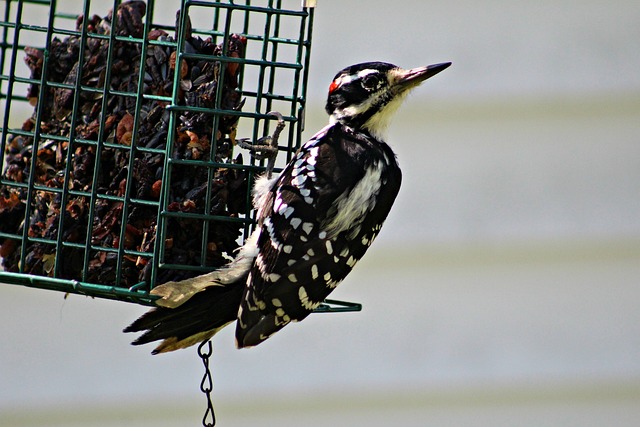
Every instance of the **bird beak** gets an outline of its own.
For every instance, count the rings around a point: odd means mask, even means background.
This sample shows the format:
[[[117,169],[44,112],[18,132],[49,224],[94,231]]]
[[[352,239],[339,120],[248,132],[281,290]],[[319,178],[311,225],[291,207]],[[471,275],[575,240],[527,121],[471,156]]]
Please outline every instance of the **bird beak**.
[[[450,66],[452,62],[446,62],[444,63],[435,64],[424,67],[420,67],[406,70],[400,68],[396,73],[396,78],[395,85],[399,86],[403,90],[412,88],[418,85],[427,79],[439,73]]]

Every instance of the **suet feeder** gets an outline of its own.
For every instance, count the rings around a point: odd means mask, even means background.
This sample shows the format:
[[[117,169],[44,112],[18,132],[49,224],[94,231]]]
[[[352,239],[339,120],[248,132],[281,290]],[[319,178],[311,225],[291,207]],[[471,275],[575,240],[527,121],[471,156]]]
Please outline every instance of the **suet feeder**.
[[[0,5],[0,85],[1,125],[0,230],[1,282],[151,305],[154,299],[148,292],[161,283],[195,276],[225,265],[250,231],[254,221],[250,190],[256,175],[264,171],[265,163],[239,148],[238,142],[257,143],[276,129],[272,110],[281,114],[286,126],[279,139],[276,171],[287,162],[302,143],[314,8],[282,1],[112,1],[107,5],[87,0],[81,2],[9,0]],[[319,312],[359,310],[358,304],[321,305]]]

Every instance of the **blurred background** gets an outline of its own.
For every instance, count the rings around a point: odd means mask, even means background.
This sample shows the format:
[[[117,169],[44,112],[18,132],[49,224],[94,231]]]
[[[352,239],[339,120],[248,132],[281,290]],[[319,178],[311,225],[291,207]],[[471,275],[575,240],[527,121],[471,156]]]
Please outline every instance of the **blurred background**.
[[[388,139],[396,151],[405,176],[401,193],[377,242],[333,296],[364,304],[361,313],[312,315],[301,324],[291,325],[256,349],[235,351],[231,328],[215,337],[213,359],[214,399],[219,425],[242,426],[254,425],[437,426],[637,426],[640,420],[640,71],[640,5],[637,1],[549,0],[528,3],[500,1],[385,1],[349,2],[320,0],[316,11],[310,77],[306,138],[327,123],[323,109],[326,89],[337,70],[360,61],[383,60],[408,68],[451,60],[454,65],[416,90],[394,120]],[[0,285],[0,425],[150,426],[199,425],[206,406],[198,387],[204,370],[195,349],[151,357],[151,347],[132,347],[121,329],[146,310],[142,306],[6,285]],[[66,1],[65,11],[81,10],[81,2]],[[164,12],[173,17],[174,3]]]

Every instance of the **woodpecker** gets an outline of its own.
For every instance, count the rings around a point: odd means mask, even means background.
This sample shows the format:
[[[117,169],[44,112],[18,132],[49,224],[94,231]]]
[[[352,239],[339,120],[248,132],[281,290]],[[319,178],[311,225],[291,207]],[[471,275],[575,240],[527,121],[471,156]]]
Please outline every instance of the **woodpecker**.
[[[153,353],[161,353],[187,347],[207,340],[229,323],[236,321],[236,344],[239,349],[259,344],[290,323],[305,319],[338,286],[362,257],[379,233],[401,186],[401,172],[394,153],[383,139],[391,117],[408,93],[422,82],[450,66],[449,62],[406,70],[385,62],[369,62],[346,67],[335,76],[329,87],[326,111],[330,116],[330,123],[303,145],[279,176],[271,178],[265,176],[256,181],[253,191],[253,200],[257,215],[256,229],[241,248],[233,261],[223,268],[195,278],[156,286],[150,293],[160,296],[155,307],[126,328],[125,332],[146,331],[132,343],[137,345],[163,339]]]

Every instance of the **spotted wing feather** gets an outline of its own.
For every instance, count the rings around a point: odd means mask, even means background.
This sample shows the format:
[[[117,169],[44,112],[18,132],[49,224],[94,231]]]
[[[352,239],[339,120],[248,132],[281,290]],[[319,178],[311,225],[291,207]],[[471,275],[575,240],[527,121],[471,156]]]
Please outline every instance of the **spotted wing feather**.
[[[262,205],[269,208],[261,211],[258,220],[260,231],[257,242],[258,254],[251,270],[241,303],[236,332],[237,345],[241,347],[257,345],[290,322],[302,320],[314,310],[345,277],[364,254],[376,236],[390,209],[399,189],[401,176],[392,151],[387,145],[353,132],[338,123],[324,129],[306,143],[264,196]]]

